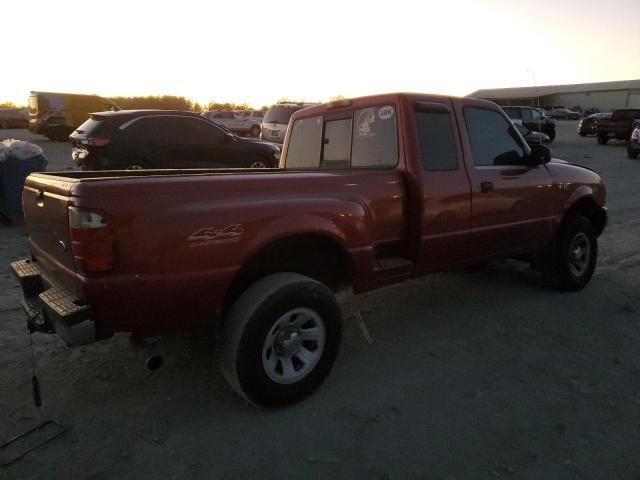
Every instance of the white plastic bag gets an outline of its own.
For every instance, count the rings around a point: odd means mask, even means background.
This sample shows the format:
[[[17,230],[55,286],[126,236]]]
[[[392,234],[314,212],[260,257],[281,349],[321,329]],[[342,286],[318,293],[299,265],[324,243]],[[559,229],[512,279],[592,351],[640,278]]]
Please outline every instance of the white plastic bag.
[[[25,160],[39,156],[43,154],[42,148],[30,142],[20,140],[6,139],[0,145],[0,161],[12,159]]]

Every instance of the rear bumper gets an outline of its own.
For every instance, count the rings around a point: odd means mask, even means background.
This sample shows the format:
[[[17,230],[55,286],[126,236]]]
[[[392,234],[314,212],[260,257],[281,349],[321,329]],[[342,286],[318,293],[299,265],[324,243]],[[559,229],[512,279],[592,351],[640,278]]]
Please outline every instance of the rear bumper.
[[[37,262],[26,259],[11,263],[11,269],[20,282],[24,298],[22,302],[22,306],[26,314],[28,327],[31,332],[56,333],[70,346],[77,346],[92,343],[102,338],[98,336],[94,315],[90,306],[81,304],[75,296],[53,281],[45,274],[41,270]]]

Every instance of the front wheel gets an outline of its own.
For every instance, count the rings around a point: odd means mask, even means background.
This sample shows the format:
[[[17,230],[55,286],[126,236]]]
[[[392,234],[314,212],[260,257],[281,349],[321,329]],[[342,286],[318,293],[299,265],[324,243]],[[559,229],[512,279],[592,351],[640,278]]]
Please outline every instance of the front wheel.
[[[597,238],[593,224],[587,217],[577,216],[566,220],[560,228],[558,232],[555,244],[546,258],[543,272],[546,280],[552,286],[560,290],[569,291],[576,291],[585,287],[589,282],[594,272],[598,253]]]
[[[290,273],[276,273],[259,280],[238,297],[224,321],[219,339],[220,351],[219,363],[224,376],[236,392],[255,405],[266,407],[280,406],[300,401],[317,389],[330,372],[338,352],[342,334],[342,317],[339,305],[331,291],[319,282],[298,274]]]

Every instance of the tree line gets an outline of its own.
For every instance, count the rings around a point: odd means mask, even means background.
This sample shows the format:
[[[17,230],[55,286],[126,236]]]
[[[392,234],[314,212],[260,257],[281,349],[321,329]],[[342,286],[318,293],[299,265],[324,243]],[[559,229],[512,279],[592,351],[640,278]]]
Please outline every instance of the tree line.
[[[158,109],[175,110],[192,111],[215,110],[246,110],[251,108],[248,103],[243,103],[239,104],[230,102],[219,102],[211,101],[207,103],[200,103],[182,96],[163,95],[159,96],[133,96],[127,97],[123,96],[111,97],[111,100],[122,109]],[[259,110],[266,111],[269,106],[264,106]]]
[[[217,102],[213,101],[206,103],[200,103],[183,96],[164,95],[150,96],[121,96],[111,97],[111,100],[123,109],[153,109],[176,110],[190,111],[221,110],[246,110],[251,108],[248,103]],[[20,106],[12,102],[0,102],[0,108],[19,108]],[[287,98],[280,98],[276,103],[294,103],[297,101]],[[342,95],[338,95],[330,98],[330,101],[340,100],[346,98]],[[264,112],[270,107],[266,105],[257,110]]]

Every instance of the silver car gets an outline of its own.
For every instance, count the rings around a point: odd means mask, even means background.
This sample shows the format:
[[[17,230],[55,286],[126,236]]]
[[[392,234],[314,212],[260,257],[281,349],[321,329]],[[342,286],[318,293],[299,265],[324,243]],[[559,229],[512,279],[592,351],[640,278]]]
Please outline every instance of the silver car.
[[[251,120],[253,120],[261,123],[263,120],[264,114],[265,113],[259,110],[237,110],[236,113],[240,114]]]
[[[27,128],[28,124],[28,110],[23,108],[12,108],[10,109],[0,109],[0,128],[4,129],[11,128]]]
[[[260,134],[260,122],[256,120],[253,120],[241,114],[230,111],[209,111],[201,113],[204,117],[215,123],[222,125],[234,133],[241,135],[249,135],[253,137],[258,137]]]
[[[314,103],[281,103],[270,107],[263,118],[261,138],[266,141],[283,144],[290,117],[295,112],[304,108],[315,105]]]

